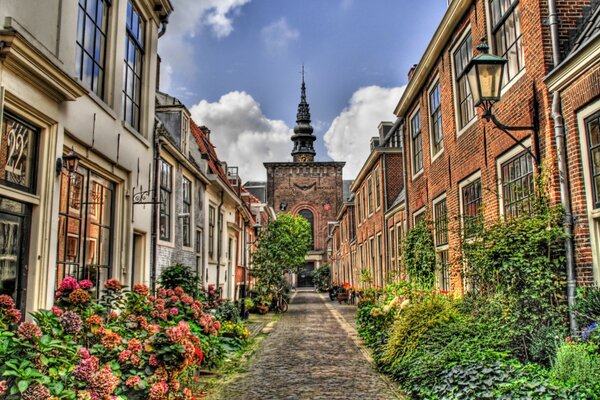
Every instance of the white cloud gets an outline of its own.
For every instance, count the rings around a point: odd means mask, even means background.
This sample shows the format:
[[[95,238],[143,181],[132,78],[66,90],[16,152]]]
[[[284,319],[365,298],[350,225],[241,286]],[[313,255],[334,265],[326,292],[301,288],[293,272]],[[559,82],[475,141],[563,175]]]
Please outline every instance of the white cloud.
[[[159,41],[159,52],[162,58],[161,73],[161,90],[168,92],[173,91],[172,67],[177,65],[177,74],[184,76],[194,75],[195,69],[189,50],[192,46],[193,38],[200,34],[203,28],[208,28],[214,36],[220,39],[229,35],[234,31],[233,22],[234,17],[240,13],[241,8],[252,0],[172,0],[175,11],[170,16],[166,34]],[[176,89],[185,91],[185,87]]]
[[[290,27],[285,18],[280,18],[280,19],[262,28],[261,35],[263,42],[268,50],[280,50],[286,47],[290,42],[299,38],[300,34],[298,30]]]
[[[402,94],[404,87],[386,88],[376,86],[362,87],[352,95],[348,105],[334,120],[324,136],[325,145],[329,156],[335,160],[345,161],[344,176],[351,179],[355,177],[368,157],[371,137],[378,135],[377,127],[381,121],[395,121],[393,111]]]
[[[263,114],[259,103],[250,95],[244,92],[235,91],[223,95],[218,102],[210,103],[204,100],[191,107],[190,111],[195,121],[200,125],[206,125],[211,131],[211,141],[215,144],[217,153],[220,159],[232,166],[238,166],[242,180],[262,180],[267,179],[263,162],[274,161],[291,161],[292,139],[293,130],[280,120],[271,120]]]

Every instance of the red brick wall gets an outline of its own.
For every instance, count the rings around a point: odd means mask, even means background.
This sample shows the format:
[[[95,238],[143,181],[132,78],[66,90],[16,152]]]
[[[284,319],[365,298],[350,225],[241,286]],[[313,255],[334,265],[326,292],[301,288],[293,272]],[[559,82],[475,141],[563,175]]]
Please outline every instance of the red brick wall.
[[[562,109],[566,130],[568,170],[573,214],[575,221],[574,229],[575,261],[577,269],[578,285],[592,285],[594,281],[593,270],[592,249],[590,239],[590,226],[588,201],[593,195],[591,187],[586,191],[584,179],[584,170],[589,168],[588,164],[584,166],[584,161],[582,157],[582,149],[586,150],[586,142],[580,143],[581,136],[578,125],[578,112],[583,108],[592,104],[597,104],[596,110],[600,110],[600,62],[595,66],[561,92]]]
[[[416,108],[420,106],[423,141],[424,173],[413,180],[410,169],[407,194],[408,200],[409,222],[411,226],[413,213],[423,207],[427,207],[428,219],[431,219],[432,200],[446,192],[447,209],[449,220],[449,254],[452,265],[452,288],[462,290],[460,255],[460,210],[458,184],[476,171],[480,170],[483,193],[484,216],[487,223],[493,223],[498,219],[499,211],[497,158],[513,148],[515,144],[510,137],[487,122],[479,115],[476,122],[458,136],[455,115],[454,89],[455,83],[452,68],[452,50],[466,28],[470,27],[474,49],[478,45],[480,36],[487,36],[487,20],[484,0],[477,0],[458,27],[429,75],[430,79],[421,89],[420,96],[415,99],[409,111],[405,115],[405,145],[410,158],[410,146],[408,125],[409,117]],[[523,75],[515,79],[508,90],[503,93],[502,100],[494,106],[494,115],[506,125],[521,126],[532,126],[533,112],[532,100],[535,94],[539,103],[539,145],[543,167],[551,176],[551,198],[553,202],[559,202],[558,179],[556,172],[556,152],[553,139],[553,129],[550,114],[551,101],[543,79],[550,69],[551,51],[548,28],[541,23],[547,15],[547,6],[544,1],[520,0],[522,37],[525,65]],[[436,79],[440,81],[444,150],[442,155],[431,162],[428,96],[428,89]],[[532,135],[529,131],[514,132],[514,136],[521,140]],[[575,1],[558,2],[567,7],[575,7]],[[570,11],[566,18],[571,22],[574,17]]]

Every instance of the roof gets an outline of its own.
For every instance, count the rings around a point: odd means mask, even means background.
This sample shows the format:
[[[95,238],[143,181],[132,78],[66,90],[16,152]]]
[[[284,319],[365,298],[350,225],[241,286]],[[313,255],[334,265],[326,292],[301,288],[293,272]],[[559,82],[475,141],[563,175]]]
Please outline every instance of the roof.
[[[178,99],[166,93],[158,91],[156,91],[156,101],[158,105],[163,106],[184,106],[182,102]]]
[[[226,184],[231,187],[229,180],[222,166],[221,162],[218,158],[215,147],[210,141],[204,130],[197,126],[197,125],[191,118],[190,123],[190,130],[198,145],[201,153],[207,156],[207,160],[209,173],[219,176],[223,181]]]
[[[591,6],[583,9],[583,17],[578,27],[578,29],[573,32],[570,43],[569,49],[567,55],[568,56],[575,53],[589,42],[591,41],[600,35],[600,0],[593,0]]]

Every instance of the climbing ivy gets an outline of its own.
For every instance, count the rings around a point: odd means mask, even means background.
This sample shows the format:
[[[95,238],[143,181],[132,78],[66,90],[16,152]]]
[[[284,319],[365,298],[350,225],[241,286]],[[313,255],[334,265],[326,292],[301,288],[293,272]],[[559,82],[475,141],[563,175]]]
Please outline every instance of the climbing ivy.
[[[402,243],[402,251],[406,272],[410,280],[414,283],[425,288],[433,288],[435,280],[436,257],[432,233],[425,220],[420,220],[413,229],[408,232]]]

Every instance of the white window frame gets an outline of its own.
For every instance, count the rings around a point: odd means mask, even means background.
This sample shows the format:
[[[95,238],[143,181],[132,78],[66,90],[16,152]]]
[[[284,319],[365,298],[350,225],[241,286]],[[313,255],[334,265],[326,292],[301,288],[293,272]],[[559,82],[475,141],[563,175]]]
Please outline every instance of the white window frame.
[[[592,264],[593,274],[596,285],[600,286],[600,208],[594,208],[593,189],[593,184],[591,174],[591,164],[585,120],[592,115],[600,111],[600,101],[597,101],[580,110],[577,114],[577,125],[580,137],[580,150],[582,157],[584,185],[586,193],[586,205],[592,252]]]
[[[440,110],[442,125],[444,121],[442,109],[442,96],[441,85],[440,80],[438,75],[434,80],[432,84],[428,87],[427,92],[428,114],[429,140],[430,148],[431,164],[443,154],[445,149],[444,142],[444,136],[443,125],[442,128],[442,137],[441,148],[438,152],[434,154],[433,145],[434,141],[433,134],[434,133],[433,128],[434,122],[432,118],[432,112],[431,99],[430,95],[437,84],[439,86],[440,98]]]
[[[442,288],[442,271],[438,269],[438,265],[440,255],[438,254],[444,251],[449,252],[449,245],[450,233],[449,226],[447,232],[448,240],[447,244],[441,245],[437,245],[437,224],[436,205],[442,201],[446,199],[446,212],[447,224],[449,225],[448,210],[447,193],[444,193],[434,199],[432,203],[433,223],[433,232],[434,246],[436,257],[436,271],[435,273],[436,287],[441,290],[446,290]],[[451,282],[450,265],[448,265],[448,286],[447,290],[451,289]]]
[[[420,208],[417,211],[413,212],[412,218],[413,222],[413,228],[416,224],[415,220],[416,222],[417,217],[426,212],[426,206],[424,206]]]
[[[407,123],[408,131],[408,135],[411,156],[410,159],[411,173],[411,177],[413,181],[420,176],[423,175],[425,166],[424,160],[423,143],[423,135],[422,116],[420,113],[420,106],[417,106],[409,116]],[[414,167],[414,153],[415,155],[413,144],[412,129],[411,122],[418,112],[419,114],[419,118],[421,141],[421,150],[422,166],[420,170],[415,172]]]
[[[481,180],[481,170],[479,170],[474,173],[468,176],[458,183],[458,188],[459,196],[460,218],[460,224],[461,232],[464,236],[464,205],[463,192],[463,188],[468,185],[479,179]],[[483,203],[483,191],[482,189],[482,205]]]
[[[456,83],[456,69],[454,59],[454,55],[456,51],[468,35],[472,34],[471,25],[469,24],[458,39],[452,49],[450,49],[450,57],[452,85],[454,108],[454,115],[456,134],[457,139],[465,132],[478,121],[477,109],[475,107],[475,117],[470,121],[461,129],[460,126],[460,106],[458,98],[458,89]],[[472,46],[473,44],[473,36],[472,38]]]
[[[524,152],[524,148],[520,145],[515,143],[513,147],[509,150],[496,159],[497,186],[498,190],[498,199],[499,215],[503,220],[505,217],[504,204],[503,200],[502,179],[502,164],[503,164],[510,159],[523,152]],[[526,147],[531,147],[531,138],[527,138],[520,142]]]
[[[195,235],[194,206],[195,202],[194,184],[194,180],[192,176],[182,172],[181,190],[182,190],[181,195],[182,209],[183,207],[183,187],[184,179],[187,179],[190,183],[190,202],[189,225],[189,229],[190,237],[189,246],[184,246],[183,235],[183,223],[181,227],[182,241],[182,248],[188,250],[193,251],[195,246],[194,235]],[[184,216],[183,211],[179,216]]]
[[[160,159],[170,166],[170,185],[171,189],[169,197],[170,197],[169,212],[169,231],[170,233],[169,240],[165,240],[161,239],[160,230],[160,218],[157,226],[158,244],[163,246],[174,247],[175,245],[175,237],[177,232],[174,229],[176,213],[174,197],[176,197],[176,178],[175,174],[176,170],[176,164],[173,159],[166,154],[160,154]],[[159,178],[159,200],[160,198],[161,183]],[[159,215],[160,217],[160,210]]]

